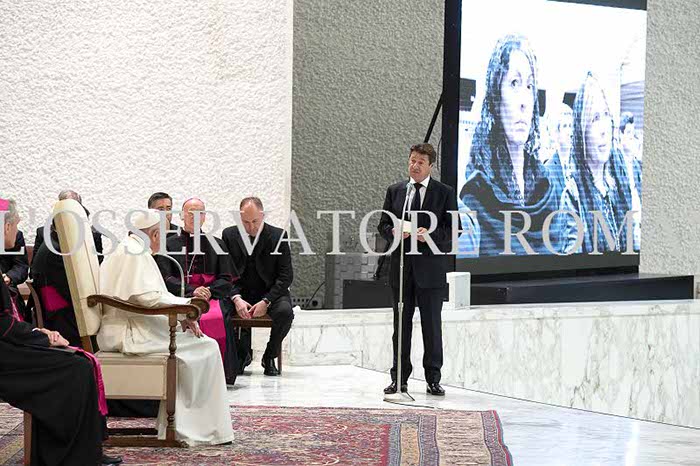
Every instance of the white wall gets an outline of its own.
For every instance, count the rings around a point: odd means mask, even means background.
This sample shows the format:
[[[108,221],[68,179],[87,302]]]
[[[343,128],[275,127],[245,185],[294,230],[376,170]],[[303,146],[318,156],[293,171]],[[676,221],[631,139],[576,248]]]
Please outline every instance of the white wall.
[[[178,207],[185,198],[198,194],[207,202],[207,209],[219,211],[237,209],[242,196],[257,195],[263,199],[274,223],[284,222],[290,207],[292,92],[292,0],[261,2],[257,0],[187,0],[109,1],[76,0],[32,2],[8,1],[0,4],[0,153],[2,157],[0,196],[16,198],[25,215],[21,227],[32,239],[35,224],[44,220],[61,189],[73,188],[82,194],[85,205],[92,211],[110,208],[121,212],[144,207],[152,191],[169,191]],[[116,221],[105,223],[120,235],[126,230]],[[28,216],[29,208],[36,207],[39,217],[34,221]]]
[[[294,46],[293,207],[300,217],[306,234],[317,256],[294,256],[295,277],[293,291],[299,296],[310,296],[325,279],[326,247],[330,245],[330,219],[316,220],[316,210],[356,210],[357,221],[340,222],[352,243],[356,244],[360,220],[365,213],[381,208],[387,186],[406,176],[408,152],[411,145],[423,140],[442,89],[444,0],[296,0],[294,7]],[[438,147],[441,127],[440,119],[430,140]]]

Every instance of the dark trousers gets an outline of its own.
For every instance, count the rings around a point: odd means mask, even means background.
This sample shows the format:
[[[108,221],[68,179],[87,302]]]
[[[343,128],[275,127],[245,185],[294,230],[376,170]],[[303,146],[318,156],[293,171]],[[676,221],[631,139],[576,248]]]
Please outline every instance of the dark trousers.
[[[290,331],[294,317],[290,297],[288,296],[281,296],[270,304],[268,308],[267,313],[272,320],[272,326],[270,336],[263,358],[269,359],[277,357],[280,351],[282,343],[284,339]],[[239,360],[242,365],[249,354],[252,360],[251,336],[250,329],[242,329],[238,344],[239,352]],[[262,298],[255,296],[247,296],[243,293],[242,298],[252,305],[256,304]]]
[[[438,383],[441,379],[441,369],[443,362],[441,318],[442,303],[444,292],[444,288],[418,288],[409,267],[405,277],[403,317],[402,324],[402,383],[406,383],[412,372],[412,366],[410,357],[413,326],[412,322],[416,304],[419,308],[424,349],[423,361],[426,383]],[[392,381],[396,381],[397,377],[398,306],[399,298],[399,287],[392,287],[394,316],[394,330],[392,339],[393,347],[393,364],[391,370]]]
[[[224,372],[227,385],[234,385],[239,371],[239,347],[237,339],[237,330],[232,327],[230,320],[237,316],[234,306],[230,299],[220,299],[220,303],[224,324],[226,336],[226,348],[223,357]]]

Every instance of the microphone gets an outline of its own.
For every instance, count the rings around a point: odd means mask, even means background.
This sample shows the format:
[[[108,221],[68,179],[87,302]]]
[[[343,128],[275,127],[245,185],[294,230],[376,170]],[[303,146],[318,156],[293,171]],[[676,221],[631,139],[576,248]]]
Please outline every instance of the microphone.
[[[409,181],[406,185],[407,191],[403,206],[402,215],[402,221],[404,220],[405,216],[408,206],[408,200],[411,196],[412,191],[415,191],[416,189],[412,181],[410,179]]]

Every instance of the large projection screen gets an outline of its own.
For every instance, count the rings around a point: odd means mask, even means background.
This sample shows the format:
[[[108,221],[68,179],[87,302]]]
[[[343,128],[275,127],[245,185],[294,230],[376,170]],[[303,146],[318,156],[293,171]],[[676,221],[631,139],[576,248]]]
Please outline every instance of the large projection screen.
[[[453,0],[446,3],[442,178],[456,188],[464,227],[456,267],[478,275],[597,269],[637,270],[641,246],[644,95],[646,38],[646,1]]]

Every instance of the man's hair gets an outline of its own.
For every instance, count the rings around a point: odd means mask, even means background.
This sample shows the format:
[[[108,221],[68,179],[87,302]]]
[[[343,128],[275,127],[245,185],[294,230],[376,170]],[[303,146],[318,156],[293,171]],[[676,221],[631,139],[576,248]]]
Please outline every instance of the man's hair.
[[[157,193],[152,194],[148,200],[148,208],[153,208],[153,206],[156,202],[160,200],[167,199],[171,201],[172,204],[172,197],[168,194],[164,192],[155,192]]]
[[[242,200],[239,207],[241,211],[244,207],[244,206],[250,203],[254,204],[259,210],[263,211],[264,209],[262,201],[258,197],[250,196],[252,197],[247,197]]]
[[[411,146],[409,155],[414,152],[428,156],[430,165],[435,164],[437,156],[434,148],[431,144],[427,143],[422,143],[418,144],[415,144]]]
[[[80,195],[76,192],[72,190],[69,189],[65,189],[60,192],[58,196],[59,201],[68,199],[72,199],[77,201],[82,204],[82,200]]]
[[[623,112],[621,115],[619,128],[621,133],[624,133],[626,129],[627,124],[634,124],[634,115],[630,112]]]
[[[19,214],[16,202],[14,199],[8,199],[8,208],[4,216],[4,224],[9,224],[13,223],[18,220]]]

